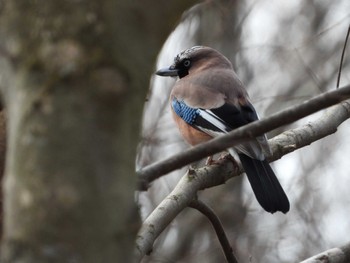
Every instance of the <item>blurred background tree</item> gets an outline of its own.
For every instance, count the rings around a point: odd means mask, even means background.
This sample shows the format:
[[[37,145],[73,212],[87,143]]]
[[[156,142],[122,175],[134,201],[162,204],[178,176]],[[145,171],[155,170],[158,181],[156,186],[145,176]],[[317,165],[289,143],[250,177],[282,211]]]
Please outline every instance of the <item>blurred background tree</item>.
[[[170,34],[159,55],[156,68],[167,66],[173,61],[173,57],[181,51],[195,45],[205,45],[217,49],[230,59],[238,75],[243,81],[260,116],[266,116],[328,90],[335,89],[340,58],[350,20],[350,1],[298,1],[288,2],[260,0],[238,1],[218,0],[201,3],[186,11],[174,31]],[[287,215],[266,213],[259,207],[244,177],[235,178],[226,184],[200,193],[200,198],[210,205],[220,217],[229,236],[231,244],[241,262],[295,262],[332,247],[342,245],[350,241],[346,234],[350,229],[348,205],[350,200],[348,193],[349,177],[348,158],[350,151],[347,133],[349,123],[344,123],[337,133],[289,155],[274,163],[275,170],[291,201],[291,210]],[[190,209],[182,212],[158,239],[152,253],[144,262],[224,262],[224,258],[215,235],[205,218]],[[148,100],[145,105],[141,140],[137,161],[137,169],[181,151],[188,147],[178,134],[169,111],[168,98],[174,80],[152,77]],[[142,219],[146,217],[173,188],[187,168],[183,168],[155,181],[147,192],[140,192],[138,196]],[[341,84],[348,84],[350,79],[350,59],[347,55],[343,64]],[[287,127],[271,132],[270,137],[284,130],[304,124],[320,115],[314,114]]]
[[[116,1],[112,0],[42,1],[0,0],[0,85],[1,95],[7,118],[7,142],[6,165],[3,183],[4,195],[4,219],[1,255],[2,262],[131,262],[135,234],[139,225],[134,202],[134,192],[135,186],[134,165],[142,108],[154,61],[162,42],[182,12],[191,5],[192,1]],[[6,135],[0,131],[2,139]]]

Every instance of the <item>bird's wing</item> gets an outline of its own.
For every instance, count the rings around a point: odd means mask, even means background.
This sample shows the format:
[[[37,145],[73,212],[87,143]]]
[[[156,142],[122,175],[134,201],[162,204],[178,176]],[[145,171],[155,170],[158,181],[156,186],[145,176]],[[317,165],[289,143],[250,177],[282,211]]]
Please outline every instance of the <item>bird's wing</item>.
[[[225,103],[221,107],[209,109],[197,108],[193,108],[189,106],[183,101],[179,101],[174,97],[172,100],[172,107],[176,114],[193,127],[213,137],[216,137],[220,135],[225,134],[235,129],[258,119],[258,117],[254,108],[249,102],[242,106],[238,107],[230,103]],[[252,158],[260,160],[264,160],[266,151],[268,147],[266,136],[260,136],[254,140],[243,143],[234,147],[238,153],[242,153]]]

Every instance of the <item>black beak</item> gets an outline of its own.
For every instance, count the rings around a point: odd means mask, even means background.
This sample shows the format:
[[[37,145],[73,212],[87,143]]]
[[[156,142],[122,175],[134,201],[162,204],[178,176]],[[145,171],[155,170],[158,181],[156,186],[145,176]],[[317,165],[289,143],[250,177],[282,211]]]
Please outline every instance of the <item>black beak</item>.
[[[174,77],[178,76],[178,70],[174,68],[172,66],[168,68],[164,68],[159,70],[154,74],[161,76],[169,76]]]

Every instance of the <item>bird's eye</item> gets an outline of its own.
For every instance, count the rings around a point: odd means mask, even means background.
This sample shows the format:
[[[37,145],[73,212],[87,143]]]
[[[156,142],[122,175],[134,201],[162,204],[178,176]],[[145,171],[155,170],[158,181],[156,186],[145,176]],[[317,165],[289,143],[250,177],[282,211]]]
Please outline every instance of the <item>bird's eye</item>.
[[[187,60],[184,60],[183,65],[188,68],[190,66],[191,62],[189,59],[185,59]]]

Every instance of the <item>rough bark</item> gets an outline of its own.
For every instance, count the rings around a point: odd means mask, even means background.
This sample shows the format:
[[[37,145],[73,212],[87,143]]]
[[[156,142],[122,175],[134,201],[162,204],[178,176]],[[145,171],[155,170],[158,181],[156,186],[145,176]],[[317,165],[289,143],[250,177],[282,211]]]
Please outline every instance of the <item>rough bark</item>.
[[[330,249],[323,252],[319,254],[305,260],[299,263],[345,263],[350,261],[350,243],[346,244],[346,245]]]
[[[191,1],[184,1],[180,6],[177,1],[169,1],[165,8],[156,1],[144,1],[137,3],[130,1],[89,0],[83,1],[33,1],[9,0],[1,2],[0,32],[1,80],[0,86],[8,116],[8,146],[4,187],[4,232],[1,257],[2,262],[126,262],[131,260],[134,236],[138,225],[133,199],[135,182],[134,169],[135,152],[143,99],[146,93],[154,58],[163,38],[170,29],[171,23]]]

